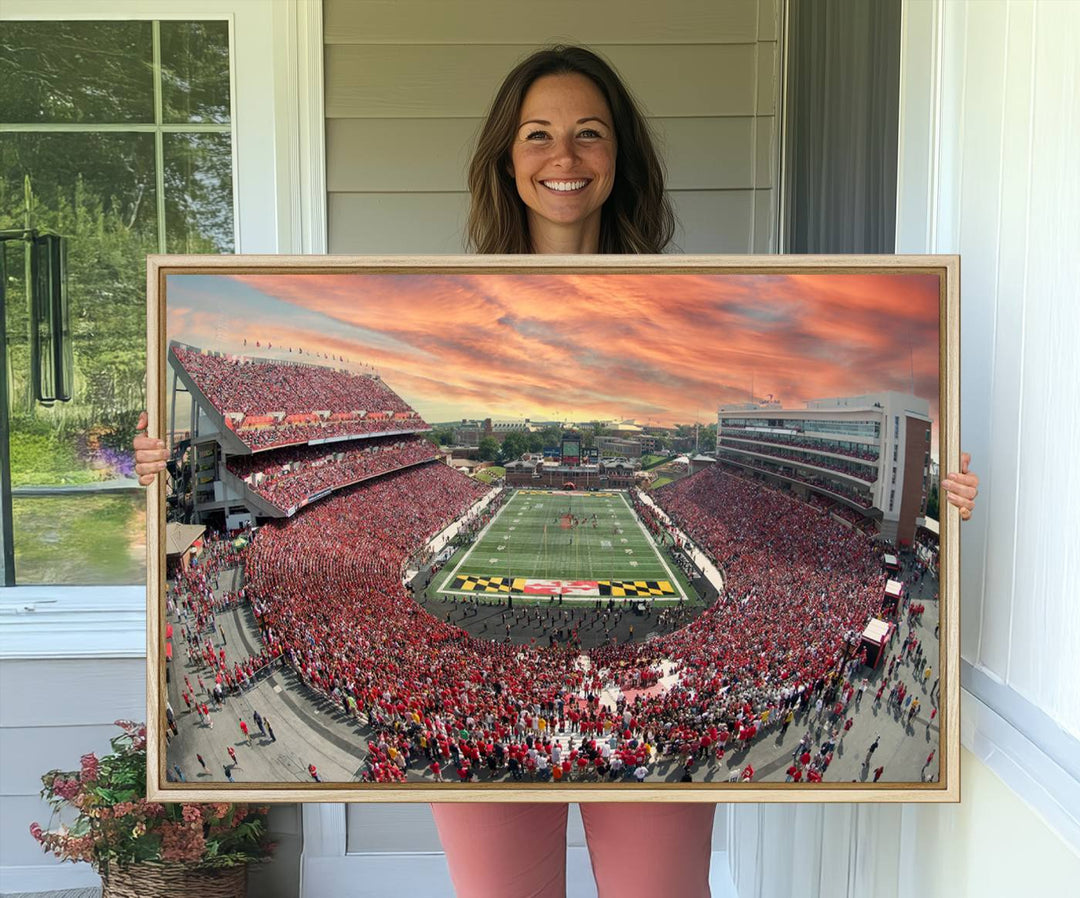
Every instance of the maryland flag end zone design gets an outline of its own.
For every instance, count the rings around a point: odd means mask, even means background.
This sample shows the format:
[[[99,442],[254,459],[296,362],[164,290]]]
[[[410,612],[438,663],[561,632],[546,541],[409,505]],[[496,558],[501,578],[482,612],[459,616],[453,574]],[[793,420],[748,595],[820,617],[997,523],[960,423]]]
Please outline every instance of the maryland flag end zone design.
[[[458,575],[454,579],[450,589],[472,592],[495,593],[523,593],[527,581],[523,578],[513,578],[497,576],[493,577],[481,577],[469,575]]]
[[[558,580],[495,576],[456,575],[448,588],[452,591],[492,594],[515,594],[539,596],[550,596],[557,595],[580,598],[610,597],[615,598],[640,598],[675,597],[679,595],[669,580]]]
[[[668,580],[636,580],[632,581],[618,580],[598,581],[599,595],[617,597],[655,597],[676,596],[676,591]]]

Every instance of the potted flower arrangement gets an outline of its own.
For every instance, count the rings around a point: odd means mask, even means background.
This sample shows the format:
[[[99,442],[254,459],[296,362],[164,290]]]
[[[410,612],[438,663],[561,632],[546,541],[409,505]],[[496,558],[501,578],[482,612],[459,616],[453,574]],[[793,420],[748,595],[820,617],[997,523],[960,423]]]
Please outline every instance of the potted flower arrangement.
[[[94,754],[83,755],[79,772],[53,770],[43,775],[41,796],[53,807],[53,821],[60,815],[76,819],[46,831],[36,822],[30,826],[31,835],[49,852],[64,860],[90,862],[102,877],[103,898],[141,898],[148,895],[170,898],[197,895],[201,898],[244,898],[248,864],[269,859],[273,846],[268,839],[267,808],[233,803],[159,803],[146,800],[146,727],[129,721],[115,721],[123,732],[110,741],[114,752],[98,759]]]

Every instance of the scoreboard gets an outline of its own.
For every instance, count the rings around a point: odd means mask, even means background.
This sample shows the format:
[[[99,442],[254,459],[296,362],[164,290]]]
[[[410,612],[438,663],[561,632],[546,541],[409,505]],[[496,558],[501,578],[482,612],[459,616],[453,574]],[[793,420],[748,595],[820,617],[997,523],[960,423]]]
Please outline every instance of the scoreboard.
[[[579,465],[581,460],[581,444],[579,435],[564,435],[561,447],[562,465],[576,466]]]

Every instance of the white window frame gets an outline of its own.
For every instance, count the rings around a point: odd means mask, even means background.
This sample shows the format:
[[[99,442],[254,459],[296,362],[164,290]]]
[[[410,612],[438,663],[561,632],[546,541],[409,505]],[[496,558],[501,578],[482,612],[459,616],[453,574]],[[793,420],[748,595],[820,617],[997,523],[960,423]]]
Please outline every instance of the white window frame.
[[[50,0],[5,0],[0,6],[0,21],[225,19],[229,23],[230,49],[235,246],[238,253],[326,253],[326,204],[322,62],[323,58],[322,0]],[[35,585],[0,588],[0,658],[136,657],[146,655],[144,586],[94,586]]]

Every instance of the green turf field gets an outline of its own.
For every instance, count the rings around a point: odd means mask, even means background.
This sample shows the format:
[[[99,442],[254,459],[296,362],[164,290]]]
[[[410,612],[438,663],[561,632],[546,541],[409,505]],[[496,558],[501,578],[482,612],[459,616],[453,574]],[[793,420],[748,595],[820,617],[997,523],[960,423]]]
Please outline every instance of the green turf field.
[[[595,601],[597,597],[642,598],[662,602],[696,598],[678,568],[662,558],[655,543],[640,524],[625,495],[620,492],[569,493],[516,490],[476,542],[451,560],[435,583],[438,594],[473,595],[486,600],[505,599],[507,592],[526,600],[548,601],[548,589],[563,591],[564,601]]]

